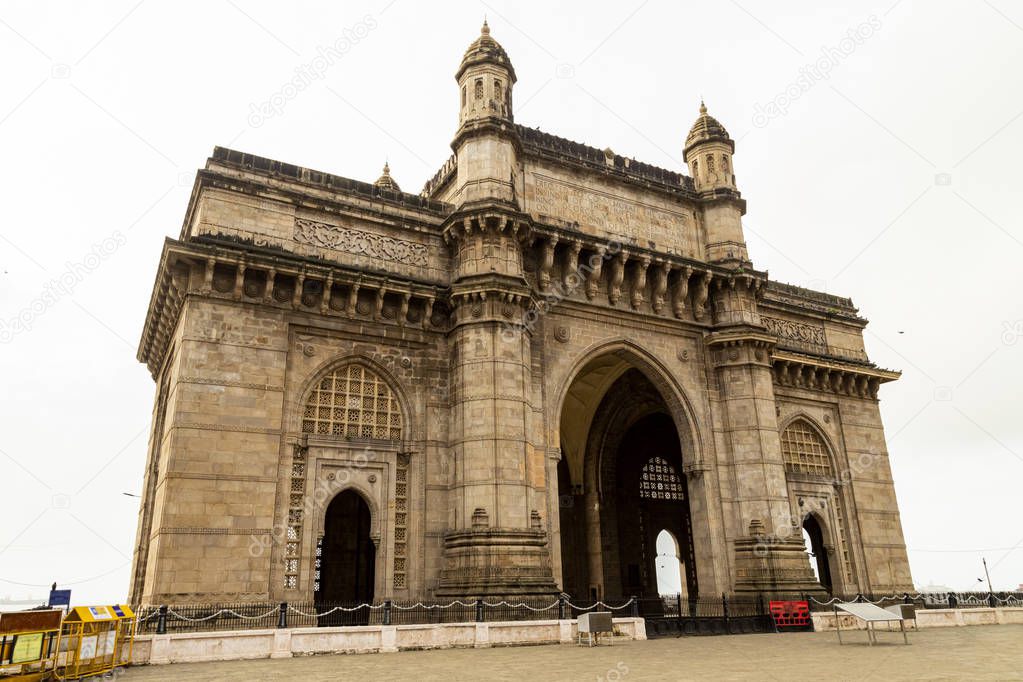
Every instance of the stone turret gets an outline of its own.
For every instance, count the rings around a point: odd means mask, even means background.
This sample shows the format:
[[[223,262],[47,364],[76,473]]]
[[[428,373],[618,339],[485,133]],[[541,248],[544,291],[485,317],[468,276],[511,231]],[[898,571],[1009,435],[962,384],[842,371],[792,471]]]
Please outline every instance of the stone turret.
[[[516,144],[513,121],[512,92],[516,77],[514,69],[506,52],[491,36],[489,26],[484,22],[480,35],[468,48],[456,73],[460,96],[459,127],[452,145],[457,158],[456,192],[453,200],[454,204],[494,201],[517,205],[514,185],[517,165]]]
[[[741,217],[745,212],[745,203],[737,190],[732,162],[735,146],[727,131],[719,121],[708,114],[706,105],[701,101],[699,116],[687,136],[683,152],[683,160],[687,163],[697,191],[703,200],[703,218],[707,236],[705,257],[709,261],[738,266],[750,264],[742,230]]]

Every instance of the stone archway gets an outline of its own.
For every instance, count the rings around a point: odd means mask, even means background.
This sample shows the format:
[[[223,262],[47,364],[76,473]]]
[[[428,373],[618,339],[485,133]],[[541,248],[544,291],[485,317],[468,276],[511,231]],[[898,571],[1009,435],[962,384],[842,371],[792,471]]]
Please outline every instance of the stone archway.
[[[356,490],[350,488],[340,492],[332,499],[325,512],[324,532],[317,549],[318,588],[315,593],[316,606],[326,611],[338,605],[345,605],[348,609],[357,604],[372,603],[375,595],[376,569],[376,545],[373,540],[371,510],[369,504]],[[368,614],[362,609],[354,612],[339,611],[337,616],[329,620],[323,619],[321,625],[351,625],[364,624]]]
[[[656,536],[667,528],[679,542],[686,590],[692,597],[698,595],[697,562],[694,549],[694,521],[690,511],[691,488],[703,493],[704,480],[698,467],[692,466],[700,457],[691,444],[695,441],[677,394],[666,398],[667,381],[656,375],[653,380],[648,376],[649,368],[641,368],[618,353],[594,358],[576,374],[566,392],[559,422],[563,456],[558,466],[558,490],[562,586],[568,594],[607,597],[657,594],[656,567]],[[706,504],[697,504],[704,538],[708,538]],[[661,485],[660,496],[643,493],[645,484]],[[716,577],[708,570],[708,584],[713,588]],[[675,482],[670,494],[664,487],[669,480]],[[659,480],[649,480],[655,469]]]
[[[802,526],[807,551],[811,566],[815,571],[819,583],[827,592],[831,593],[834,585],[823,527],[816,515],[811,513],[806,515],[803,521]]]

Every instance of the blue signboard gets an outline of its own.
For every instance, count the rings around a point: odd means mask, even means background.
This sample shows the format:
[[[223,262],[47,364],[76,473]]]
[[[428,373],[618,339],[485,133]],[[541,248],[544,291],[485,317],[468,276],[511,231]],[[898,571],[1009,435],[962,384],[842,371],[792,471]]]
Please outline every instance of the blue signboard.
[[[66,608],[70,606],[71,590],[54,590],[56,589],[50,591],[48,606],[53,607],[62,607]]]

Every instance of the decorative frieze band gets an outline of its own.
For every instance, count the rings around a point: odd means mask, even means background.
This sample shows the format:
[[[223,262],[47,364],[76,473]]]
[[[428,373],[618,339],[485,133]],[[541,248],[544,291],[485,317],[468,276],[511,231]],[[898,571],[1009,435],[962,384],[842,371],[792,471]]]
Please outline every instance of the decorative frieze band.
[[[771,332],[778,335],[780,339],[795,341],[801,343],[806,343],[826,347],[827,342],[823,325],[815,325],[766,316],[761,316],[762,323]]]
[[[428,265],[428,249],[426,245],[418,243],[310,220],[296,218],[294,236],[296,241],[312,245],[358,255],[366,255],[376,258],[409,265],[425,267]]]

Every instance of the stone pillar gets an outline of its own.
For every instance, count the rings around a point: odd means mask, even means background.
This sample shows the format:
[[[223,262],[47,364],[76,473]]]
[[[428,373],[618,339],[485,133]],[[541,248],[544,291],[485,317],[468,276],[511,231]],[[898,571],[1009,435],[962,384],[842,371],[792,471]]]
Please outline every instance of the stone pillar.
[[[771,354],[775,339],[753,325],[735,325],[709,334],[706,339],[718,381],[735,504],[735,572],[733,589],[736,593],[770,591],[800,592],[820,590],[806,556],[801,532],[793,529],[776,416],[771,369]]]
[[[451,494],[454,528],[445,538],[444,563],[438,595],[458,597],[556,594],[544,515],[549,512],[546,499],[547,449],[531,442],[532,420],[530,343],[532,330],[521,322],[532,299],[521,275],[521,255],[513,226],[507,220],[489,215],[461,218],[447,234],[457,242],[456,282],[451,289],[455,321],[450,333],[452,422],[450,436],[454,466]]]

